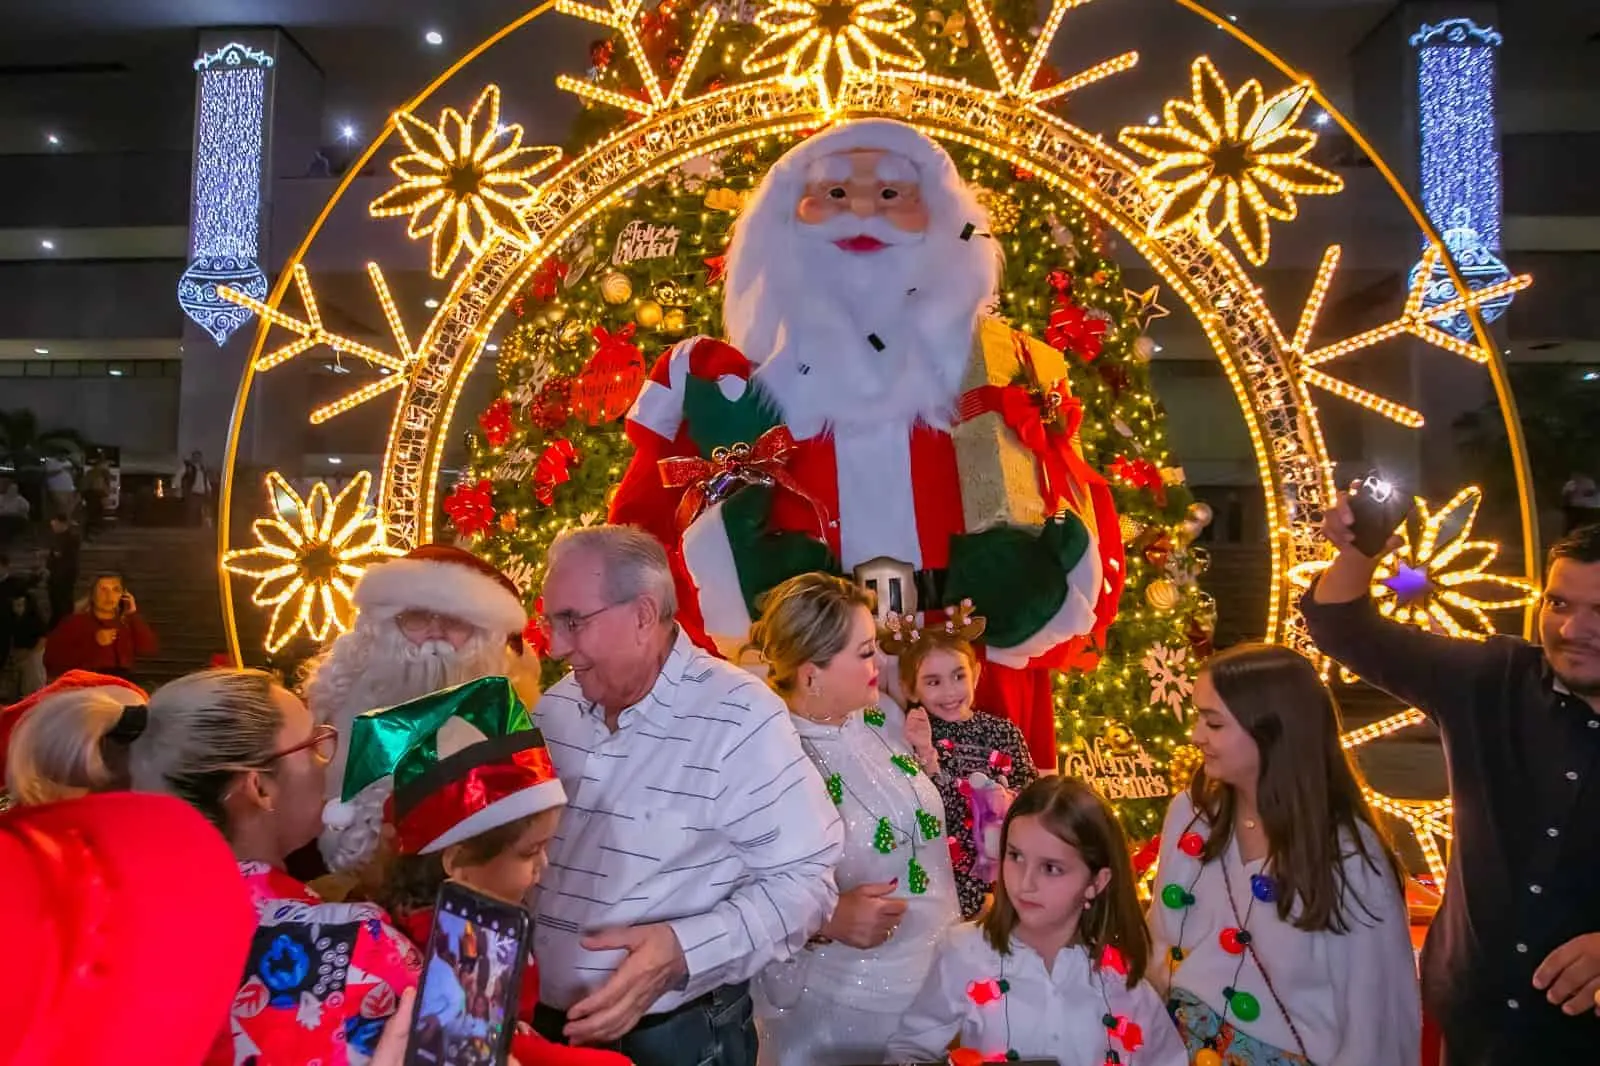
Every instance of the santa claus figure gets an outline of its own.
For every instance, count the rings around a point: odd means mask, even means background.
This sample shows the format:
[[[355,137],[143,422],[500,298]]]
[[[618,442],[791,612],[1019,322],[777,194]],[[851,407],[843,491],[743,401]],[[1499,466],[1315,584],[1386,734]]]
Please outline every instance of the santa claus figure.
[[[354,590],[355,622],[310,668],[304,694],[316,720],[335,724],[343,741],[328,774],[329,804],[323,815],[327,827],[319,842],[324,859],[335,873],[356,870],[375,854],[391,784],[381,780],[346,803],[338,802],[352,720],[365,711],[396,706],[442,689],[487,676],[511,676],[528,705],[537,699],[538,658],[523,646],[522,634],[527,622],[518,587],[494,567],[458,547],[438,544],[419,547],[405,556],[367,569]]]
[[[1061,355],[989,318],[1002,266],[982,208],[943,149],[909,126],[884,119],[840,124],[805,141],[774,164],[736,227],[729,253],[725,308],[728,343],[702,337],[682,343],[659,361],[629,414],[628,433],[638,451],[613,501],[611,520],[643,525],[667,543],[678,571],[683,622],[702,642],[728,652],[744,642],[760,594],[794,573],[821,569],[853,575],[877,589],[881,612],[938,614],[965,601],[991,621],[977,706],[1017,720],[1041,766],[1056,765],[1050,670],[1092,664],[1094,646],[1114,614],[1122,583],[1121,543],[1109,488],[1083,461],[1074,439],[1082,408],[1067,394]]]

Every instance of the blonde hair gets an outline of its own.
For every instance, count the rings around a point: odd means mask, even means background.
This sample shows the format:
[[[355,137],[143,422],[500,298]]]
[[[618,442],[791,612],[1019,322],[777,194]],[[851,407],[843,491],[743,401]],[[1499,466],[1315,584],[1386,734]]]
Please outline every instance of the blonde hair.
[[[776,586],[762,598],[762,616],[753,624],[745,650],[756,649],[768,665],[768,685],[785,698],[794,692],[799,669],[807,663],[825,665],[843,650],[849,638],[852,616],[858,607],[873,611],[876,601],[870,592],[842,578],[822,573],[809,573],[793,577]]]
[[[238,772],[267,767],[285,719],[273,696],[278,684],[272,675],[258,670],[215,669],[192,674],[165,685],[149,699],[145,731],[125,744],[108,736],[119,723],[124,705],[138,702],[137,694],[128,691],[125,697],[109,689],[88,689],[49,697],[30,710],[16,728],[8,754],[7,787],[21,804],[39,803],[117,788],[168,794],[188,802],[225,833],[227,828],[221,800]]]
[[[124,708],[142,702],[142,694],[117,685],[64,691],[43,699],[23,714],[12,735],[5,761],[5,787],[18,805],[38,805],[127,787],[127,749],[107,736],[120,721]]]

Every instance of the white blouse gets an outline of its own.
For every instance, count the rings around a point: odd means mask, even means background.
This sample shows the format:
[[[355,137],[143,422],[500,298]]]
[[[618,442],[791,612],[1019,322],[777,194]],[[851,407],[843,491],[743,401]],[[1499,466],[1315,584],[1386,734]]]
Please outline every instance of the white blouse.
[[[1105,1066],[1108,1034],[1104,1021],[1108,1014],[1137,1024],[1142,1038],[1131,1053],[1120,1038],[1110,1035],[1110,1045],[1124,1066],[1187,1066],[1187,1054],[1160,998],[1146,981],[1129,990],[1122,975],[1093,968],[1085,948],[1067,948],[1058,954],[1050,970],[1035,951],[1014,939],[1011,952],[1003,957],[989,943],[978,925],[967,923],[951,928],[939,945],[931,972],[888,1045],[888,1063],[943,1060],[952,1038],[989,1058],[1015,1050],[1021,1059],[1055,1059],[1063,1066]],[[997,992],[1000,980],[1007,982],[1005,991]]]
[[[1149,919],[1155,949],[1150,978],[1166,992],[1169,986],[1186,990],[1220,1014],[1225,1006],[1223,991],[1228,985],[1252,995],[1261,1006],[1258,1019],[1244,1023],[1230,1010],[1226,1019],[1242,1032],[1287,1052],[1300,1049],[1253,956],[1258,955],[1305,1045],[1304,1053],[1317,1066],[1412,1066],[1419,1060],[1421,1018],[1415,962],[1403,896],[1384,865],[1376,836],[1364,825],[1361,830],[1368,851],[1381,865],[1375,870],[1353,847],[1343,860],[1348,889],[1342,904],[1348,930],[1342,934],[1303,931],[1279,918],[1276,905],[1252,900],[1251,876],[1263,873],[1263,861],[1243,862],[1234,837],[1223,856],[1204,867],[1178,848],[1185,831],[1207,836],[1209,823],[1195,817],[1191,798],[1184,792],[1172,800],[1165,821]],[[1223,930],[1238,927],[1234,906],[1251,936],[1249,957],[1240,971],[1240,956],[1226,951],[1219,940]],[[1182,909],[1169,908],[1161,899],[1163,888],[1176,884],[1196,898],[1194,904]],[[1169,961],[1173,945],[1182,948],[1183,958],[1174,972]],[[1233,888],[1234,905],[1228,904],[1228,880]]]

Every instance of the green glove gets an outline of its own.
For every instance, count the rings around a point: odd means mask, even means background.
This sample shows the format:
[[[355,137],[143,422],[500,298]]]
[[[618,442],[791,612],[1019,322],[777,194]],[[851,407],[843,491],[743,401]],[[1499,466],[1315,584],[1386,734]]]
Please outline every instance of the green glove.
[[[826,544],[802,533],[790,531],[770,532],[767,527],[775,489],[770,486],[750,485],[739,489],[722,503],[721,514],[739,578],[741,593],[752,618],[760,617],[757,602],[762,595],[788,578],[813,571],[840,574],[840,567]]]
[[[1070,513],[1048,520],[1040,531],[1005,526],[952,537],[945,599],[953,603],[970,600],[976,613],[987,619],[986,641],[997,647],[1013,647],[1033,636],[1059,612],[1068,595],[1068,576],[1090,545],[1089,533],[1080,518]]]

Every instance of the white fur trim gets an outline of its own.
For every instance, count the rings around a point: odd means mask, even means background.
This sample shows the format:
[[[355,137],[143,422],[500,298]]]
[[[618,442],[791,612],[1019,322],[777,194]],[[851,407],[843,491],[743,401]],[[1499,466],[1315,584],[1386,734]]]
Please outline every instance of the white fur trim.
[[[684,562],[696,587],[705,630],[721,644],[725,640],[736,640],[741,643],[747,638],[752,621],[742,593],[737,566],[722,517],[723,504],[719,502],[704,512],[683,532],[682,547]]]
[[[834,432],[841,562],[846,571],[878,557],[893,558],[919,569],[923,565],[917,524],[909,433],[903,424],[888,422],[871,425],[839,426]]]
[[[990,645],[987,649],[987,660],[998,665],[1020,668],[1026,666],[1030,660],[1071,639],[1090,632],[1095,624],[1095,607],[1102,590],[1102,572],[1098,544],[1091,538],[1080,561],[1068,575],[1067,596],[1061,608],[1041,629],[1014,647],[1000,648]]]
[[[426,609],[459,618],[487,631],[498,634],[519,634],[526,625],[527,619],[522,603],[496,580],[465,566],[431,560],[400,558],[375,565],[365,572],[354,590],[354,604],[363,617],[391,618],[404,610],[414,608]]]
[[[495,802],[457,823],[443,834],[420,849],[419,854],[431,854],[521,818],[565,804],[567,799],[563,786],[557,778],[517,791]]]
[[[638,424],[669,441],[675,437],[682,423],[684,394],[683,387],[687,378],[691,353],[700,338],[696,337],[678,344],[668,353],[668,384],[664,385],[647,379],[627,415],[627,420]]]
[[[319,839],[319,848],[331,871],[341,873],[358,869],[368,863],[375,855],[381,838],[384,806],[393,789],[393,779],[386,777],[374,782],[353,797],[349,804],[349,822],[342,828],[327,826]]]

